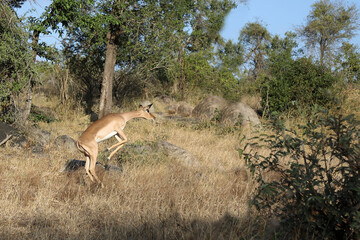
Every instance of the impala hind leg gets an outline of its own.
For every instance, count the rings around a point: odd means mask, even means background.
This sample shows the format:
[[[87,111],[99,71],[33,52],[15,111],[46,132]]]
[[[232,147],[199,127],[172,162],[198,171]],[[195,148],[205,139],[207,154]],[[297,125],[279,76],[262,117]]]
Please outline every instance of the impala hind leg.
[[[101,181],[96,174],[95,170],[96,166],[96,164],[97,154],[94,154],[90,156],[91,162],[90,160],[90,165],[89,170],[91,174],[95,179],[98,184],[102,187],[104,187],[103,183]]]
[[[91,160],[89,156],[86,156],[86,160],[85,167],[86,173],[90,178],[92,182],[95,182],[93,177],[89,170],[90,168],[90,164]]]

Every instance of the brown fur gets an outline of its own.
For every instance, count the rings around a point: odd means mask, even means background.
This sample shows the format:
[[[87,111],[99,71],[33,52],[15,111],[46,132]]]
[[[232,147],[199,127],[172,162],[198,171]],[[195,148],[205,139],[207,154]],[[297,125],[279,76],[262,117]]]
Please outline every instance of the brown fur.
[[[116,149],[109,155],[108,160],[122,147],[127,140],[127,138],[123,131],[127,121],[135,118],[156,119],[149,111],[151,107],[151,104],[145,107],[140,106],[140,108],[138,111],[123,113],[117,113],[109,114],[98,120],[88,127],[81,135],[76,143],[77,149],[85,155],[86,159],[85,169],[87,174],[90,178],[92,182],[96,182],[103,187],[102,183],[96,174],[95,170],[98,152],[98,143],[107,139],[111,137],[111,133],[115,132],[117,133],[113,136],[120,142],[108,148],[107,150],[110,150],[116,147]]]

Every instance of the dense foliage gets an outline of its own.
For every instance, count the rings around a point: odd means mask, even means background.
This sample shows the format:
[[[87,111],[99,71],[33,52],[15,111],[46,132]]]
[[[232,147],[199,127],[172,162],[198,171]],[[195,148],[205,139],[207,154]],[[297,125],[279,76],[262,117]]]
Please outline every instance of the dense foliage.
[[[14,114],[15,110],[14,101],[14,96],[17,96],[28,84],[34,84],[29,80],[33,79],[35,72],[30,45],[27,41],[27,34],[25,26],[20,23],[11,7],[2,1],[0,4],[0,16],[1,14],[0,23],[0,121],[14,121]],[[12,0],[11,5],[19,5]]]
[[[277,239],[358,239],[360,230],[360,166],[359,162],[360,146],[360,136],[359,121],[356,121],[352,115],[345,117],[340,114],[332,115],[325,112],[320,112],[304,126],[299,126],[299,131],[286,129],[276,124],[275,135],[266,135],[254,138],[247,146],[258,147],[265,146],[270,150],[267,154],[261,155],[254,151],[246,152],[246,147],[240,151],[250,169],[255,176],[259,185],[252,203],[265,215],[278,217],[282,227],[277,232]],[[277,176],[272,178],[266,177],[266,175]]]
[[[180,1],[140,1],[53,0],[39,18],[32,17],[26,18],[21,22],[14,12],[13,8],[22,6],[24,0],[12,0],[1,3],[2,16],[1,20],[1,80],[2,116],[11,115],[15,110],[11,105],[11,94],[21,90],[29,96],[26,101],[31,101],[31,88],[27,87],[35,82],[32,58],[36,55],[49,62],[50,69],[53,68],[57,89],[60,93],[62,104],[80,102],[87,112],[98,111],[99,98],[102,107],[103,92],[107,92],[106,98],[116,101],[120,105],[129,99],[146,98],[167,94],[179,99],[201,95],[216,94],[233,101],[241,100],[243,93],[260,96],[262,111],[268,116],[273,113],[303,113],[316,104],[327,107],[335,96],[332,90],[334,83],[359,84],[360,55],[358,47],[345,41],[353,36],[357,28],[358,11],[355,7],[327,0],[320,0],[313,4],[306,23],[296,33],[288,32],[284,37],[272,36],[262,21],[246,23],[239,35],[238,42],[226,41],[219,35],[227,15],[238,4],[245,1],[222,0]],[[58,33],[61,40],[61,48],[55,49],[40,41],[42,36],[47,35],[52,31]],[[312,53],[305,55],[306,51],[299,42],[301,38],[306,41],[305,47],[309,50],[319,47],[321,58]],[[338,43],[342,43],[342,47],[337,49]]]
[[[308,58],[300,58],[294,60],[290,59],[286,62],[281,62],[282,64],[275,63],[270,66],[270,70],[271,78],[266,81],[262,92],[262,102],[263,108],[272,113],[276,112],[280,113],[292,110],[298,110],[303,111],[317,104],[317,105],[326,106],[331,104],[332,97],[329,90],[335,81],[335,78],[329,70],[319,65],[315,64]]]

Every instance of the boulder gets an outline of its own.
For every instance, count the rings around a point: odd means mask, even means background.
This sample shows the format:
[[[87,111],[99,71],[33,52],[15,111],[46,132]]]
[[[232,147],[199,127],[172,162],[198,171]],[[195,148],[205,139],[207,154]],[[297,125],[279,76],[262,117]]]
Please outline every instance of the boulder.
[[[153,103],[148,100],[144,100],[140,102],[139,105],[145,107]],[[155,112],[155,110],[154,105],[152,105],[149,110],[151,113]]]
[[[188,117],[192,114],[193,108],[191,105],[185,102],[179,102],[176,113],[181,116],[184,117]]]
[[[176,114],[178,106],[177,104],[172,104],[166,107],[166,109],[167,113],[170,114]]]
[[[2,122],[0,122],[0,141],[1,145],[4,144],[9,140],[15,136],[16,136],[20,135],[18,130],[7,124]]]
[[[76,141],[67,135],[61,135],[56,138],[54,142],[56,148],[64,148],[72,151],[76,151],[77,149],[75,145]]]
[[[67,161],[64,165],[60,170],[60,172],[71,172],[76,171],[80,169],[84,169],[85,172],[85,165],[86,161],[74,159]],[[96,164],[97,169],[98,168],[103,168],[103,169],[111,172],[115,172],[122,173],[123,169],[121,167],[108,165],[104,165],[98,162]]]
[[[192,114],[193,117],[205,120],[210,120],[215,116],[216,112],[216,111],[220,111],[225,107],[227,103],[226,100],[221,97],[217,96],[209,96],[201,101],[197,106],[193,109]]]
[[[169,104],[171,105],[167,106],[166,110],[168,114],[175,114],[184,117],[189,117],[192,113],[193,107],[189,104],[185,102],[176,102],[178,103]]]
[[[190,152],[178,146],[172,144],[166,141],[159,141],[157,142],[149,142],[141,144],[126,144],[121,150],[117,158],[121,165],[126,162],[141,162],[143,163],[156,162],[162,159],[164,159],[164,155],[173,158],[177,161],[186,166],[192,168],[200,166],[200,165],[196,157]]]
[[[44,130],[36,127],[32,127],[34,128],[29,128],[28,132],[27,132],[29,135],[35,142],[36,143],[42,146],[47,146],[50,144],[51,136],[50,132]]]
[[[237,123],[239,123],[244,126],[249,124],[254,125],[259,125],[260,123],[258,116],[254,110],[249,106],[248,105],[241,102],[231,104],[227,106],[222,110],[220,116],[221,114],[220,122],[227,125],[233,125]]]
[[[169,156],[174,158],[181,163],[186,166],[191,168],[198,167],[200,166],[199,162],[195,156],[190,152],[178,146],[172,144],[166,141],[158,141],[157,145],[161,151],[162,150]]]

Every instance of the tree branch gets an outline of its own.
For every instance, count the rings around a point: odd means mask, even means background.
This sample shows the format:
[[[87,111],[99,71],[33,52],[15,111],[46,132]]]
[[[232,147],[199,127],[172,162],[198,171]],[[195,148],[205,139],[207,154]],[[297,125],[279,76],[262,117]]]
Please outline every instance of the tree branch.
[[[0,146],[6,143],[12,136],[13,135],[7,135],[7,133],[5,139],[0,142]]]

